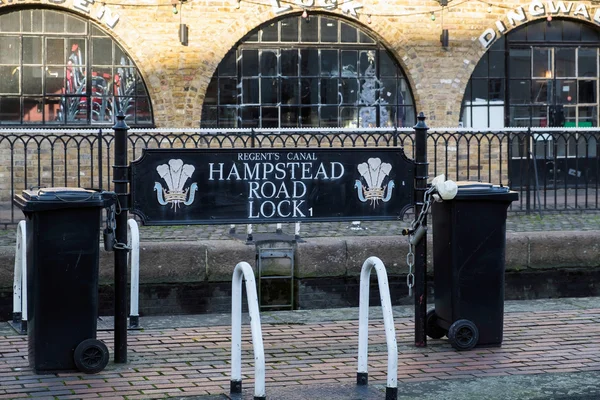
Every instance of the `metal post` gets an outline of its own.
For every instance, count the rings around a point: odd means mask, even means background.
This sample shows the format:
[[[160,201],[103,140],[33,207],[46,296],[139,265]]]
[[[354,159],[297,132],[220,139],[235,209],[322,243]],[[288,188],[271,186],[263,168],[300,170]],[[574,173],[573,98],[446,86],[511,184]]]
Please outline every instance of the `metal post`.
[[[128,195],[128,186],[129,182],[127,152],[127,132],[129,128],[124,120],[125,116],[121,110],[116,118],[116,123],[113,127],[115,136],[114,154],[113,177],[114,190],[117,196],[115,237],[118,243],[127,243]],[[115,288],[114,305],[115,309],[114,322],[114,363],[127,363],[127,260],[128,256],[126,248],[114,248],[114,278]]]
[[[531,191],[530,184],[531,180],[530,174],[531,152],[531,141],[532,137],[531,133],[531,129],[532,128],[528,127],[525,144],[526,148],[525,147],[526,155],[526,176],[525,180],[526,184],[526,214],[530,214],[531,207],[530,200]]]
[[[415,245],[415,280],[414,284],[415,312],[415,346],[424,348],[427,344],[426,333],[427,293],[427,243],[426,236]],[[425,191],[427,190],[428,171],[427,150],[427,134],[428,128],[425,122],[426,118],[422,111],[418,116],[418,123],[414,126],[415,134],[415,163],[414,186],[415,210],[415,216],[419,216],[424,206]],[[422,226],[426,228],[427,222],[427,215],[422,222]]]

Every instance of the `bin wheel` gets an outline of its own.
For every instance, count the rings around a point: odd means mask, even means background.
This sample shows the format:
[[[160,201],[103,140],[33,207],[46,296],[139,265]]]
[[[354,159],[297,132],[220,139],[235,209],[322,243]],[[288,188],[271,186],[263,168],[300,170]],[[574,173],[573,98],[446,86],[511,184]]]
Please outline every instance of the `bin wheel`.
[[[93,374],[102,371],[107,366],[109,359],[109,353],[107,347],[102,341],[95,339],[86,339],[77,346],[74,352],[74,361],[76,366],[79,371],[89,374]]]
[[[448,332],[437,324],[438,318],[436,314],[434,309],[431,310],[426,313],[426,333],[430,338],[435,339],[439,339],[446,335]]]
[[[475,324],[468,320],[462,319],[454,322],[450,327],[448,333],[448,339],[453,348],[460,351],[472,349],[477,343],[479,338],[479,333]]]

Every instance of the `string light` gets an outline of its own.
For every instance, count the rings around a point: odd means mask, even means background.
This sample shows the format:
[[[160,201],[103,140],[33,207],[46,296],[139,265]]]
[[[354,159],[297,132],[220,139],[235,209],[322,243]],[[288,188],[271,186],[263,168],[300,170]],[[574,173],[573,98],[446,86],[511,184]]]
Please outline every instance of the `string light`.
[[[370,24],[372,23],[371,16],[369,13],[367,16],[368,17],[367,19],[367,23]]]
[[[241,5],[241,0],[237,0],[236,9],[240,9]]]
[[[500,9],[513,10],[512,6],[501,3],[502,2],[491,3],[492,0],[436,0],[442,7],[450,10],[470,2],[475,1],[487,6],[490,13],[495,9]],[[431,20],[435,22],[436,18],[435,13],[441,11],[440,6],[432,11],[426,10],[402,13],[370,13],[371,17],[400,17],[423,16],[430,14]],[[330,10],[331,6],[317,6],[315,1],[285,0],[279,0],[281,4],[298,5],[302,7],[301,3],[309,3],[314,5],[306,6],[313,10]],[[116,5],[120,5],[123,7],[139,7],[144,6],[133,2],[128,2],[116,0],[112,0],[110,4]],[[246,3],[262,6],[266,4],[265,0],[242,0]],[[343,1],[337,0],[338,6]],[[328,4],[333,1],[325,0]]]
[[[301,16],[302,16],[303,19],[307,19],[308,17],[308,13],[306,9],[304,9],[304,10]]]

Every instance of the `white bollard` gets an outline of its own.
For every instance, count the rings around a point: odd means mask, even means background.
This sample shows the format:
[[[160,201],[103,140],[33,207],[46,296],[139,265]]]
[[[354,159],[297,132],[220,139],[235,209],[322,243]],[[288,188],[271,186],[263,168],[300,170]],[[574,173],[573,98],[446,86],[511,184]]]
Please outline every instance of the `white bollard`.
[[[21,333],[27,332],[28,309],[27,300],[27,263],[26,240],[26,221],[23,220],[18,223],[17,229],[16,244],[14,271],[13,298],[13,322],[16,327],[19,323]]]
[[[359,302],[359,335],[357,385],[368,385],[368,340],[369,294],[370,274],[372,269],[375,268],[378,280],[384,324],[388,354],[388,363],[386,396],[386,400],[397,399],[397,368],[398,362],[397,347],[392,309],[391,304],[387,274],[384,265],[378,257],[371,256],[363,264],[361,272]]]
[[[263,342],[257,293],[253,269],[247,262],[240,262],[235,267],[232,279],[232,337],[231,360],[231,380],[230,393],[242,393],[241,362],[241,335],[242,313],[242,278],[245,279],[246,294],[250,318],[255,367],[255,381],[254,400],[266,400],[265,387],[265,363]]]
[[[129,328],[139,328],[139,251],[140,247],[139,234],[139,229],[137,223],[134,219],[128,219],[128,245],[130,249],[128,256],[131,270],[130,299],[130,305]]]

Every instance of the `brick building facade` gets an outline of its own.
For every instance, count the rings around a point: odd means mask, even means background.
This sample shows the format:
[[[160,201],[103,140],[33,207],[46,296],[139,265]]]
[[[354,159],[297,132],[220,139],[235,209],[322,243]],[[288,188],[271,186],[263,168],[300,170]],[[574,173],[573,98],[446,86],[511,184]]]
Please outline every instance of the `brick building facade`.
[[[565,22],[562,32],[567,32],[566,24],[582,27],[577,37],[558,37],[550,51],[543,50],[551,34],[518,42],[518,47],[530,47],[534,66],[539,55],[554,60],[548,64],[549,75],[524,74],[532,93],[537,90],[535,78],[555,78],[561,59],[557,49],[568,43],[576,52],[583,46],[592,50],[574,56],[582,61],[595,50],[594,74],[589,85],[579,82],[579,93],[587,93],[585,101],[570,97],[565,102],[585,102],[587,109],[573,108],[576,125],[579,112],[590,114],[586,121],[597,127],[598,44],[591,42],[600,22],[599,8],[594,2],[542,1],[511,0],[507,1],[436,1],[352,0],[344,2],[332,0],[262,0],[258,1],[216,0],[192,0],[172,3],[168,0],[114,1],[74,0],[1,0],[0,8],[0,47],[10,52],[9,37],[24,37],[37,30],[35,22],[25,31],[16,31],[7,23],[25,10],[46,9],[77,16],[77,20],[91,21],[85,34],[90,36],[86,46],[65,41],[64,76],[67,82],[61,92],[74,96],[85,95],[85,90],[68,92],[69,79],[77,79],[77,74],[70,70],[67,58],[75,49],[84,51],[82,65],[93,64],[97,37],[106,34],[116,43],[114,55],[121,49],[140,73],[134,93],[137,118],[132,125],[161,127],[198,128],[202,119],[203,108],[211,80],[219,65],[231,50],[253,41],[252,36],[258,29],[265,32],[268,27],[283,19],[300,21],[303,30],[315,29],[325,35],[326,21],[342,21],[342,30],[349,26],[373,40],[398,66],[414,105],[405,110],[412,114],[423,111],[432,127],[457,127],[465,117],[463,105],[474,106],[476,101],[485,101],[488,123],[493,128],[494,99],[473,95],[472,101],[463,102],[471,76],[485,54],[491,54],[485,63],[513,62],[507,58],[491,58],[494,44],[529,25],[546,26]],[[23,90],[27,83],[25,55],[15,54],[12,60],[8,55],[0,62],[0,73],[13,77],[14,85],[0,91],[1,124],[15,125],[33,123],[18,120],[12,108],[13,120],[2,110],[11,98],[16,108],[20,100],[21,114],[27,113],[25,103],[31,100]],[[109,107],[97,100],[92,88],[86,108],[91,112],[83,110],[77,124],[109,123],[89,115],[98,107]],[[52,112],[51,100],[37,107],[41,120],[61,125],[50,113],[61,115],[58,110],[65,101],[57,98]],[[275,49],[311,47],[304,39],[287,42],[280,36],[270,43]],[[330,41],[320,36],[314,44],[321,50],[334,48],[346,40],[342,37]],[[48,71],[51,52],[46,43],[44,59],[29,64]],[[106,61],[106,76],[121,67],[118,57]],[[498,103],[504,106],[504,126],[513,125],[515,119],[507,117],[510,99]],[[99,79],[104,71],[92,65],[89,71]],[[444,29],[448,32],[447,47],[439,40]],[[539,98],[529,98],[529,105],[544,104]],[[41,37],[46,41],[59,31],[55,29]],[[187,26],[186,38],[180,36],[180,24]],[[488,77],[489,92],[498,83]],[[273,107],[282,107],[281,99],[274,98]],[[292,115],[302,124],[302,111]],[[247,77],[238,71],[239,85]],[[319,107],[332,101],[317,99]],[[558,85],[556,95],[567,87]],[[582,76],[566,76],[581,81]],[[254,111],[253,118],[265,111]],[[259,48],[270,47],[261,41]],[[59,97],[60,89],[51,93]],[[41,98],[49,93],[36,93]],[[539,46],[543,53],[534,53]],[[548,89],[540,88],[549,97]]]

